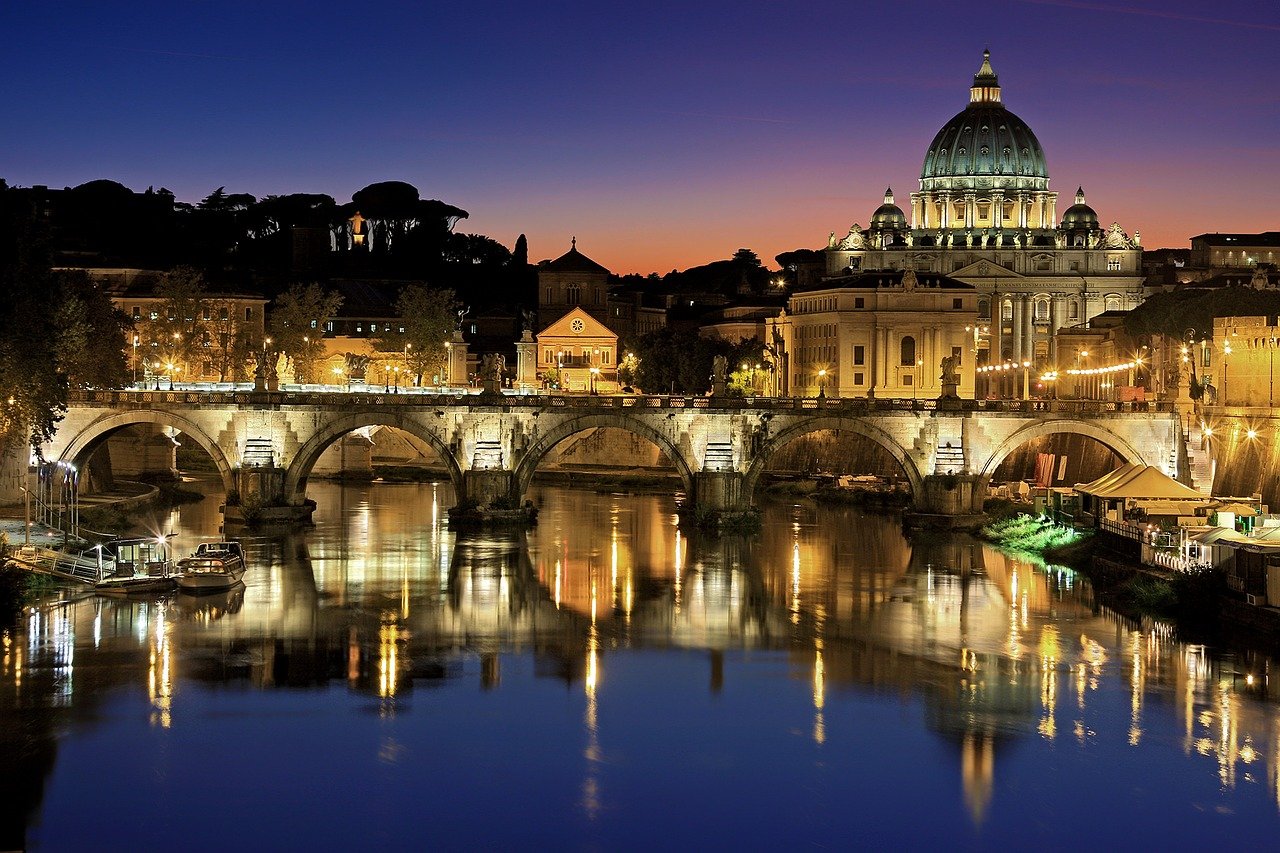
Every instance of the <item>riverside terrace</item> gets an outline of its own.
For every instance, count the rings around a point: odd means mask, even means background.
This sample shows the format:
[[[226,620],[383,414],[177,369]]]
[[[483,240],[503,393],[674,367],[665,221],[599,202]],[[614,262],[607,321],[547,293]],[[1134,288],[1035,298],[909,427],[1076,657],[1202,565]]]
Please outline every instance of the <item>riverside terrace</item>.
[[[750,509],[755,485],[774,451],[806,433],[833,428],[856,433],[880,445],[900,463],[918,513],[959,518],[980,515],[989,477],[1009,454],[1026,442],[1051,433],[1078,433],[1100,441],[1127,462],[1151,463],[1176,476],[1183,437],[1176,412],[1170,404],[1067,401],[872,400],[861,399],[477,394],[118,390],[74,393],[54,438],[42,450],[45,458],[82,466],[97,446],[117,430],[141,423],[178,430],[205,450],[214,461],[228,495],[255,495],[260,503],[307,518],[306,481],[322,452],[345,434],[371,425],[399,428],[436,453],[447,468],[458,498],[480,506],[519,505],[539,463],[556,444],[583,430],[604,427],[627,430],[655,444],[676,467],[694,509],[727,515]]]

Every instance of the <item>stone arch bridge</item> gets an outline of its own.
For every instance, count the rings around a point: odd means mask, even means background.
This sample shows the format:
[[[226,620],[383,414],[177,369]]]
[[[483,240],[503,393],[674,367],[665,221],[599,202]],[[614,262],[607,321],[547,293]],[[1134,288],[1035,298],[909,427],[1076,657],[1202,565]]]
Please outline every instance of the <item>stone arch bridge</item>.
[[[304,511],[308,477],[324,449],[351,431],[372,426],[397,427],[441,457],[460,499],[486,505],[519,503],[541,459],[562,440],[589,428],[609,427],[630,431],[655,444],[676,467],[693,508],[728,514],[750,508],[756,483],[775,450],[806,433],[832,428],[857,433],[881,446],[901,464],[918,512],[957,516],[980,512],[988,480],[1002,461],[1024,442],[1053,433],[1077,433],[1096,439],[1126,461],[1156,465],[1177,476],[1182,436],[1176,412],[1168,406],[1071,401],[935,401],[808,398],[731,398],[660,396],[538,396],[423,394],[100,391],[75,394],[53,440],[43,448],[44,458],[80,464],[115,431],[140,423],[180,430],[213,458],[229,496],[257,495],[261,505]]]

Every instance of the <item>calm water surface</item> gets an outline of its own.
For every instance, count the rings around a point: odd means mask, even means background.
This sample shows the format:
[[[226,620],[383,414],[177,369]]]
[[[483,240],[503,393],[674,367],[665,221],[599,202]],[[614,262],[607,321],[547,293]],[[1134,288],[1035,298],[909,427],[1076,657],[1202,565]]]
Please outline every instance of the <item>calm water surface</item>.
[[[1095,606],[1088,584],[1068,572],[1036,568],[961,537],[904,538],[897,521],[848,509],[774,504],[756,538],[688,538],[677,531],[671,498],[545,488],[532,495],[543,509],[539,526],[525,536],[463,536],[441,526],[452,496],[446,486],[311,484],[319,505],[315,529],[282,539],[248,539],[247,587],[234,595],[129,601],[88,596],[46,601],[4,637],[0,700],[4,846],[46,849],[290,849],[534,847],[578,848],[875,846],[1078,849],[1086,845],[1274,843],[1280,828],[1280,713],[1265,656],[1180,644],[1161,625],[1133,625]],[[218,530],[217,498],[181,508],[166,522],[184,550]]]

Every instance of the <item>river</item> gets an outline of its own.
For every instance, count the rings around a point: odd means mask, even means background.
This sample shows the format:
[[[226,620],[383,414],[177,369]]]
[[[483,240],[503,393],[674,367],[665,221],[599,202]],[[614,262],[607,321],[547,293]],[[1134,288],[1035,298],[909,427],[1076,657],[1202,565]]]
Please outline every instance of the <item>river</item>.
[[[0,685],[4,849],[140,849],[591,848],[849,846],[1076,849],[1093,845],[1273,844],[1280,827],[1280,708],[1266,655],[1179,643],[1167,625],[1131,623],[1098,606],[1083,577],[1009,557],[964,536],[904,536],[897,519],[846,508],[767,504],[759,536],[715,538],[682,535],[670,496],[609,494],[558,487],[535,488],[540,523],[526,535],[463,535],[443,525],[453,495],[447,485],[313,484],[316,527],[283,538],[244,537],[250,565],[244,590],[230,595],[123,600],[81,595],[50,596],[5,634]],[[185,551],[219,531],[218,496],[176,509],[158,525]]]

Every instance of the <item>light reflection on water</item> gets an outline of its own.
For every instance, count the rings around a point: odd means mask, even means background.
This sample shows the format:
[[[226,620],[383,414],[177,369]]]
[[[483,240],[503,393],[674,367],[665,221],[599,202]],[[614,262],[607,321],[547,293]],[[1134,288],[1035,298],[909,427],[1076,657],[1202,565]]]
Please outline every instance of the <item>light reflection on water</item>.
[[[527,534],[459,535],[441,525],[453,495],[446,485],[313,486],[319,508],[315,530],[278,539],[248,538],[246,587],[220,596],[133,601],[71,595],[33,609],[3,639],[0,694],[12,786],[32,816],[15,813],[0,844],[61,848],[119,838],[106,846],[220,846],[239,837],[264,846],[287,828],[289,845],[367,846],[380,837],[406,847],[426,807],[438,843],[602,844],[877,841],[1064,846],[1105,829],[1109,841],[1270,836],[1280,824],[1280,720],[1267,657],[1177,643],[1164,625],[1135,625],[1095,606],[1087,583],[1067,571],[1038,568],[963,537],[904,538],[895,519],[803,505],[769,506],[758,538],[682,536],[667,498],[542,489],[540,525]],[[214,835],[190,835],[210,804],[180,792],[228,788],[245,793],[232,826]],[[171,520],[181,550],[218,530],[217,500],[181,508]],[[165,809],[146,823],[103,792],[103,786]]]

